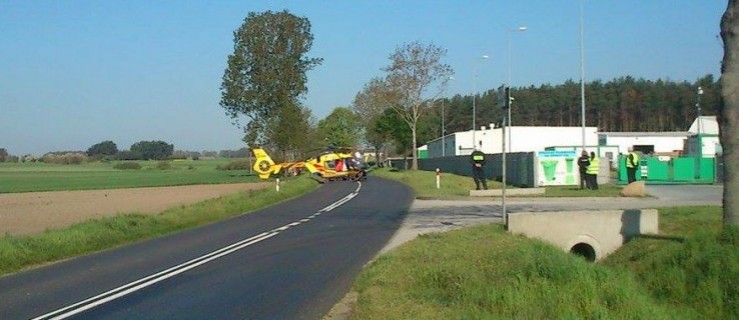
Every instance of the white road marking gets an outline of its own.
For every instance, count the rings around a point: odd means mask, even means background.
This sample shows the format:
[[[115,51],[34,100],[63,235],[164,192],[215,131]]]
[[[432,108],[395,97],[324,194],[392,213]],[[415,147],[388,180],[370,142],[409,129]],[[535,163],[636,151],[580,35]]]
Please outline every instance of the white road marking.
[[[32,320],[51,319],[64,319],[101,305],[167,279],[224,256],[277,235],[281,232],[304,223],[317,216],[322,212],[328,212],[340,206],[354,198],[358,193],[361,188],[361,182],[358,182],[358,186],[356,190],[348,195],[324,208],[310,216],[288,224],[235,243],[207,254],[143,278],[108,291],[71,305],[34,318]]]

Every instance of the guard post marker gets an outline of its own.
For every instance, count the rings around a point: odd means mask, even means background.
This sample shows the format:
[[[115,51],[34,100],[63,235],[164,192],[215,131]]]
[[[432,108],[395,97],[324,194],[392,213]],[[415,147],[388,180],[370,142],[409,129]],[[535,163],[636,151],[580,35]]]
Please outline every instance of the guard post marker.
[[[440,189],[440,169],[438,168],[436,168],[436,188],[439,189]]]
[[[280,179],[278,178],[276,178],[276,184],[275,189],[278,193],[280,190]]]

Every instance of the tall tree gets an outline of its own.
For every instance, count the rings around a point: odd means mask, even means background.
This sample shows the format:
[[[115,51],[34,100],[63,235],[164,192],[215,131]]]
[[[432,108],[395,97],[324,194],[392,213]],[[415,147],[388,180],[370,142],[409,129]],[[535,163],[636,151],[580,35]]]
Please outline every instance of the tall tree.
[[[8,154],[7,150],[4,148],[0,148],[0,163],[5,162],[7,160]]]
[[[361,126],[360,117],[350,109],[345,107],[337,107],[326,118],[318,122],[317,129],[319,139],[328,145],[350,147],[357,145],[361,134]]]
[[[300,131],[292,131],[298,127],[307,126],[309,119],[299,117],[303,110],[299,100],[307,91],[307,79],[306,72],[321,63],[322,59],[305,57],[312,47],[313,37],[309,20],[304,17],[298,17],[286,11],[279,12],[249,13],[242,24],[234,33],[234,51],[228,58],[221,85],[222,98],[220,104],[237,125],[241,116],[245,116],[248,121],[244,128],[246,133],[245,138],[250,145],[271,144],[280,149],[285,150],[295,146]],[[289,136],[282,135],[286,132],[292,132]]]
[[[130,152],[134,154],[139,154],[145,160],[161,160],[165,159],[169,157],[173,154],[174,148],[174,144],[167,144],[166,142],[159,140],[155,141],[140,141],[133,144],[130,148]]]
[[[739,31],[739,0],[730,0],[721,21],[721,34],[724,44],[724,55],[722,65],[721,87],[720,122],[720,139],[723,149],[724,171],[725,176],[723,201],[724,221],[724,226],[739,226],[739,149],[739,140],[739,60],[737,56],[739,52],[739,39],[737,35]]]
[[[375,156],[376,163],[380,163],[380,151],[386,143],[391,140],[391,136],[389,132],[377,129],[380,124],[379,122],[385,110],[390,107],[385,98],[386,92],[386,86],[384,82],[381,78],[373,78],[365,85],[361,91],[357,93],[354,99],[352,108],[359,117],[361,122],[364,133],[364,140],[376,149]]]
[[[383,70],[388,73],[385,81],[392,93],[393,101],[389,105],[396,110],[398,114],[409,127],[412,135],[412,147],[413,151],[411,169],[416,171],[418,167],[417,146],[417,124],[425,109],[433,106],[429,102],[437,99],[445,88],[453,71],[451,67],[441,61],[446,54],[446,50],[432,44],[424,45],[418,42],[413,42],[397,48],[395,52],[390,55],[391,64]]]
[[[119,152],[117,146],[114,142],[107,140],[109,141],[104,141],[96,144],[92,146],[88,149],[86,153],[88,156],[103,155],[114,155]]]
[[[377,120],[373,129],[380,132],[383,132],[391,137],[395,146],[396,153],[402,154],[405,158],[413,145],[411,140],[412,136],[410,128],[394,108],[387,108]]]

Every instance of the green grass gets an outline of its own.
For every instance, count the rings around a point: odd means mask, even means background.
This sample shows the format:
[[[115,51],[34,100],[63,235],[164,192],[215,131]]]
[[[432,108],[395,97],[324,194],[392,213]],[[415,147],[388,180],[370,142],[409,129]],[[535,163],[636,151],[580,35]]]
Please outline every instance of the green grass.
[[[418,170],[414,171],[410,170],[394,170],[387,168],[382,168],[371,171],[371,175],[378,176],[399,181],[404,183],[411,187],[415,192],[417,198],[451,198],[463,196],[465,197],[469,196],[469,190],[475,189],[475,183],[471,177],[462,176],[449,173],[442,173],[440,187],[442,188],[436,189],[436,183],[435,172]],[[494,181],[487,181],[489,189],[497,189],[501,188],[501,183]]]
[[[438,190],[436,187],[435,172],[418,170],[414,171],[410,170],[392,170],[387,168],[373,170],[370,174],[399,181],[405,183],[415,191],[417,198],[437,198],[452,199],[465,197],[469,198],[469,190],[473,190],[475,186],[473,179],[470,177],[447,173],[442,173],[440,187]],[[601,185],[598,190],[580,190],[578,186],[553,186],[545,187],[546,193],[539,197],[618,197],[622,187],[614,185]],[[491,189],[501,189],[502,183],[495,181],[488,181],[488,187]]]
[[[601,263],[593,264],[545,243],[506,233],[501,225],[484,225],[461,230],[422,236],[377,259],[362,272],[353,287],[361,295],[350,318],[356,319],[739,319],[739,232],[720,233],[720,207],[699,207],[694,208],[673,208],[661,210],[660,223],[662,234],[659,238],[641,238],[627,244]]]
[[[619,197],[623,186],[619,186],[610,184],[599,185],[599,190],[590,190],[586,189],[582,190],[577,186],[546,186],[546,191],[543,197]]]
[[[40,163],[0,163],[0,193],[7,193],[45,191],[78,190],[105,189],[202,184],[236,183],[243,182],[257,182],[258,178],[250,174],[245,170],[221,171],[216,169],[217,165],[229,163],[230,159],[218,159],[216,160],[182,161],[170,161],[171,168],[166,170],[157,169],[161,164],[157,161],[141,161],[142,169],[138,170],[117,170],[113,168],[115,162],[107,163],[94,162],[81,165],[60,165]]]
[[[165,211],[157,215],[148,215],[133,213],[83,222],[64,229],[47,231],[41,234],[32,236],[5,236],[0,239],[0,275],[9,273],[40,264],[56,261],[134,242],[221,220],[259,209],[306,193],[319,185],[307,177],[300,178],[288,180],[281,184],[281,190],[278,194],[271,188],[241,192]]]
[[[722,207],[680,207],[660,209],[660,237],[643,237],[629,243],[613,254],[605,259],[604,264],[613,268],[627,270],[634,274],[640,283],[658,301],[678,310],[687,318],[731,319],[739,319],[739,229],[730,229],[722,232]]]

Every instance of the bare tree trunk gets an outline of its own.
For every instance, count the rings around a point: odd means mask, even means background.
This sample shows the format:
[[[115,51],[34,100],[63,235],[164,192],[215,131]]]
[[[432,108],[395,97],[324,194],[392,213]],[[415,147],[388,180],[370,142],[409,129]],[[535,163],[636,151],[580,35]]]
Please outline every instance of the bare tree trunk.
[[[739,226],[739,153],[737,149],[739,133],[739,62],[737,55],[739,55],[739,40],[737,36],[739,29],[739,2],[735,0],[730,0],[727,8],[721,20],[721,34],[724,44],[724,55],[722,65],[721,87],[720,122],[720,139],[723,149],[724,173],[724,191],[723,200],[724,226]]]
[[[418,154],[416,138],[417,133],[416,131],[416,127],[415,125],[411,127],[412,131],[412,147],[413,145],[412,151],[413,149],[412,159],[411,170],[418,170]]]

